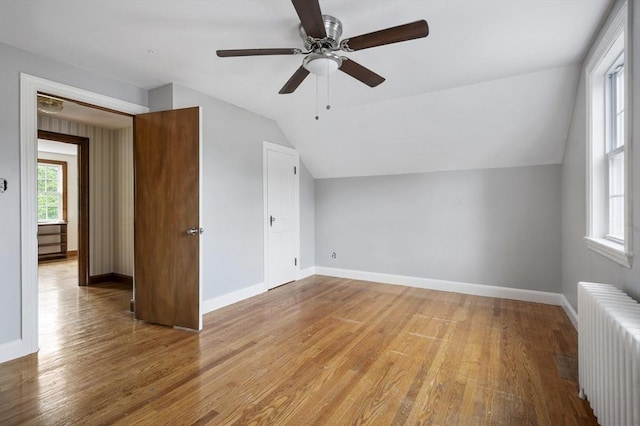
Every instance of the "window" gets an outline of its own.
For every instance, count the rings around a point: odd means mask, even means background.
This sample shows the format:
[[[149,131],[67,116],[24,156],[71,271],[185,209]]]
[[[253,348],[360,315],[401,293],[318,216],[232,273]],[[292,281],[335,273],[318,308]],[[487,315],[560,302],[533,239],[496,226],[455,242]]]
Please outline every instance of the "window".
[[[624,180],[625,176],[624,157],[625,140],[624,115],[624,68],[623,55],[620,55],[606,75],[606,139],[606,160],[605,165],[608,182],[607,189],[607,231],[604,237],[620,244],[624,243]]]
[[[630,116],[630,91],[628,73],[625,73],[625,64],[631,63],[630,52],[626,51],[627,3],[623,1],[617,9],[613,11],[598,40],[591,51],[586,65],[587,121],[587,220],[586,241],[589,248],[625,266],[630,268],[631,248],[631,194],[628,190],[631,179],[631,174],[629,125],[624,118]]]
[[[38,222],[47,222],[66,221],[66,163],[57,161],[39,159],[37,170],[37,188]]]

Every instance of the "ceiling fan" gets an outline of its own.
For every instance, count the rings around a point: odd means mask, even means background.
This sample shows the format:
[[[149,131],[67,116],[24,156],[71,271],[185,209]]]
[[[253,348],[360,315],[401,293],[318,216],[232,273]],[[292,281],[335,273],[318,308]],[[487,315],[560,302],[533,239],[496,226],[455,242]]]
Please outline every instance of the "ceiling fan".
[[[342,23],[335,17],[322,14],[318,0],[291,0],[300,20],[299,32],[304,44],[306,51],[298,48],[274,48],[217,50],[217,56],[222,57],[254,56],[269,55],[294,55],[299,54],[306,55],[302,64],[286,83],[278,93],[283,94],[293,93],[310,72],[317,75],[326,75],[338,69],[371,87],[376,87],[386,79],[349,58],[333,53],[338,51],[351,52],[378,46],[426,37],[429,32],[427,21],[422,20],[353,37],[340,40],[342,33]]]

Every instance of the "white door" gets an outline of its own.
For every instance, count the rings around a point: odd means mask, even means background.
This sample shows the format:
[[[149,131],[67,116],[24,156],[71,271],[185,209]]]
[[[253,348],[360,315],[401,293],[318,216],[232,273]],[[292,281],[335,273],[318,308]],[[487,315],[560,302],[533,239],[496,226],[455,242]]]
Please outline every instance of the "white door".
[[[299,186],[298,167],[299,160],[296,152],[288,148],[265,142],[264,148],[265,164],[265,278],[268,289],[296,280],[299,269],[299,221],[298,190]]]

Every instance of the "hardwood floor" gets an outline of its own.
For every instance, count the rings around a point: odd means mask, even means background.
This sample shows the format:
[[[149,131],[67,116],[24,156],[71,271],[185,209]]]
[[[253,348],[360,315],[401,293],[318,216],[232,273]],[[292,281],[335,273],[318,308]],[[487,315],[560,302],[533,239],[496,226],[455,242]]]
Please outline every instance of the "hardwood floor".
[[[596,421],[587,403],[577,398],[577,335],[561,307],[432,291],[319,276],[313,276],[206,315],[203,332],[196,333],[136,322],[128,311],[131,291],[121,284],[80,287],[44,280],[41,286],[41,352],[0,365],[0,425],[20,424],[185,424],[398,425],[405,424],[464,425],[596,425]]]

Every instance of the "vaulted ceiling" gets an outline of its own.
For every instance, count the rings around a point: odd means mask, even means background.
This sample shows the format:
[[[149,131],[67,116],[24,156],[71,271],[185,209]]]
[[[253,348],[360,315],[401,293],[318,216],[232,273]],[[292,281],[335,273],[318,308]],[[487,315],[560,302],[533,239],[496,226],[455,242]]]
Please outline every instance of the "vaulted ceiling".
[[[302,62],[301,56],[217,58],[215,49],[274,47],[302,47],[298,32],[298,18],[289,0],[161,1],[0,0],[0,42],[148,89],[171,82],[186,86],[275,120],[316,178],[561,163],[579,72],[579,66],[592,37],[612,1],[608,0],[565,0],[389,1],[363,0],[319,1],[323,12],[341,19],[345,38],[421,19],[429,21],[430,35],[426,38],[344,54],[386,78],[384,84],[372,89],[340,72],[318,81],[310,75],[292,95],[278,95],[278,91]],[[314,120],[318,108],[320,120]],[[328,100],[332,109],[325,109]]]

